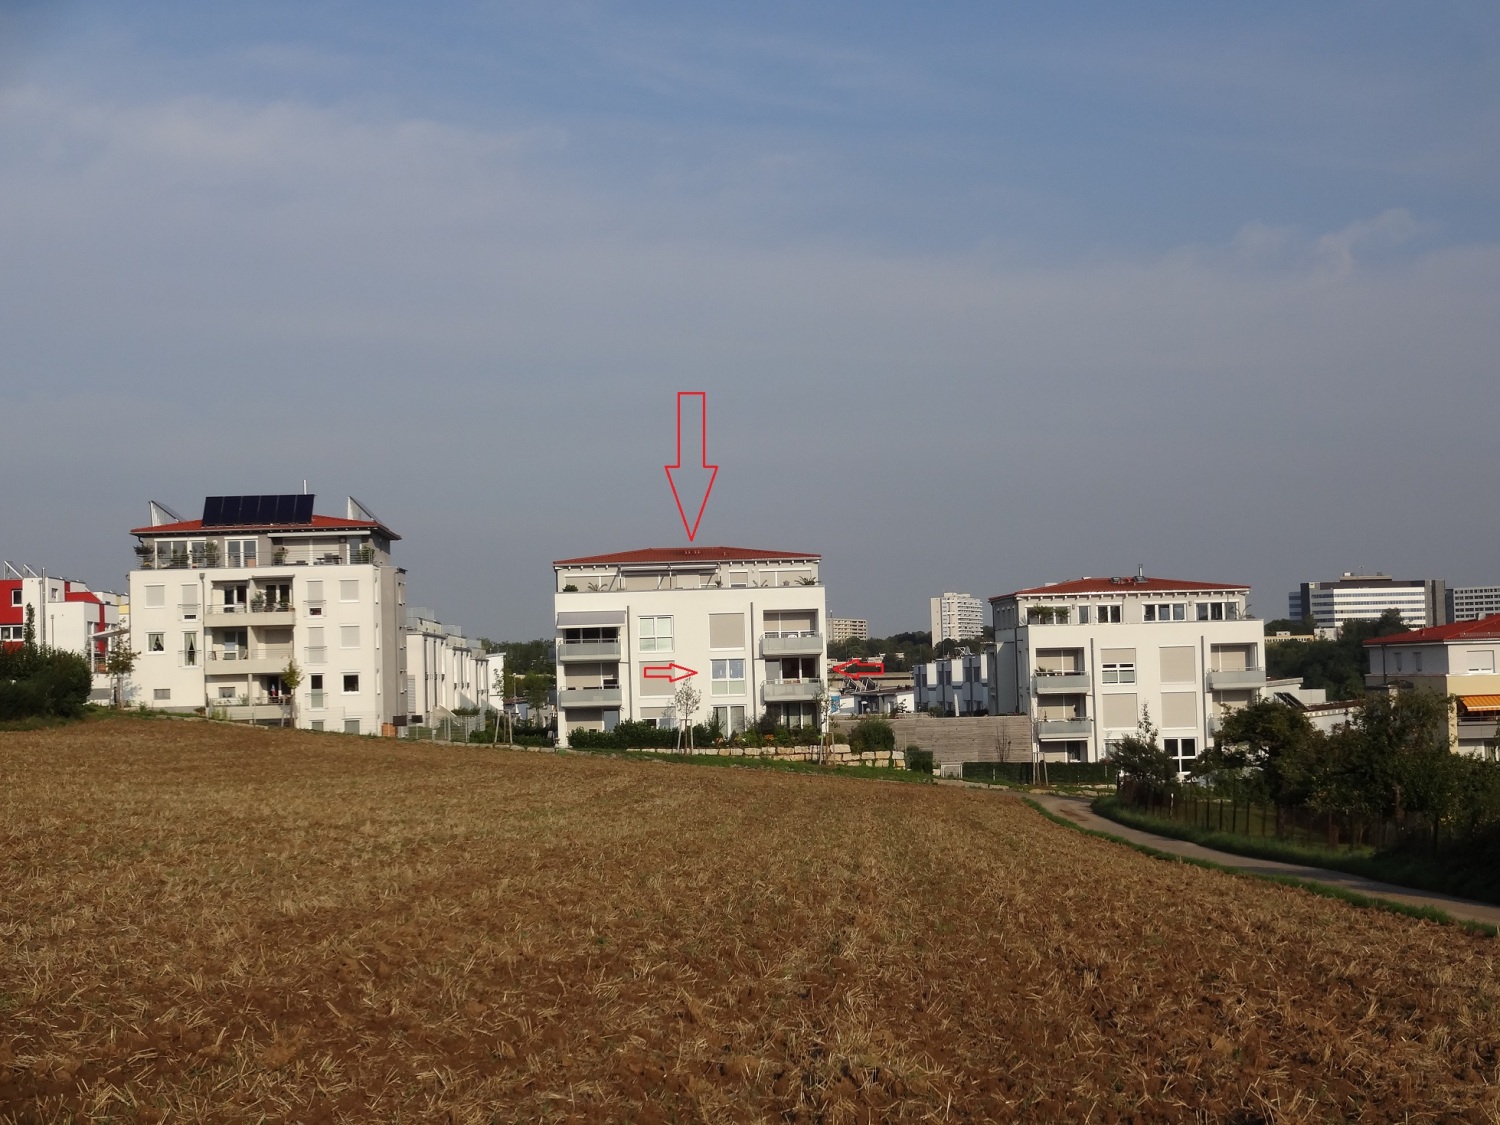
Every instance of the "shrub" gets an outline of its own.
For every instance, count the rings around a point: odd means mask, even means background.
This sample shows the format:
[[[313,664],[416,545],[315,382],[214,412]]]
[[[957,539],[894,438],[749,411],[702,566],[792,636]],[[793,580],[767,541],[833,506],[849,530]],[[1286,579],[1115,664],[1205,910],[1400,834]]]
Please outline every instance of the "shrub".
[[[849,743],[851,751],[858,753],[885,751],[894,751],[896,743],[895,734],[890,722],[878,716],[867,716],[856,723],[849,735]]]
[[[904,754],[905,764],[908,771],[930,774],[934,771],[934,756],[932,751],[924,750],[917,746],[911,745],[906,748]]]
[[[0,652],[0,719],[5,721],[37,717],[77,717],[82,714],[92,688],[92,674],[87,660],[81,655],[55,650],[28,646]]]

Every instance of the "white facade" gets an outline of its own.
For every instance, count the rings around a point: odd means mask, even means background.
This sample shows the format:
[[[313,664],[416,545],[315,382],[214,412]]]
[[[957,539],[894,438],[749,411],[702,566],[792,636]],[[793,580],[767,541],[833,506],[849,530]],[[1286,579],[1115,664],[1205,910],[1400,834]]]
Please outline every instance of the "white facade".
[[[1261,621],[1245,618],[1248,587],[1138,577],[1085,579],[1030,589],[991,599],[996,635],[991,712],[1028,714],[1033,720],[1033,750],[1050,760],[1097,761],[1108,756],[1110,744],[1134,732],[1145,715],[1158,730],[1160,742],[1185,771],[1206,747],[1224,710],[1242,708],[1258,698],[1266,682]]]
[[[931,643],[935,645],[945,640],[961,641],[982,636],[984,620],[984,604],[980,599],[965,593],[946,592],[940,596],[930,599]]]
[[[716,711],[725,731],[743,730],[764,714],[795,728],[826,725],[826,687],[824,682],[826,609],[818,556],[720,547],[656,548],[554,562],[559,744],[566,747],[569,732],[582,728],[604,730],[625,719],[672,726],[682,718],[671,713],[672,698],[681,683],[689,680],[702,697],[694,722],[707,722]]]
[[[1455,587],[1448,590],[1449,606],[1449,622],[1457,622],[1475,620],[1493,615],[1500,614],[1500,586],[1489,586],[1485,587]]]
[[[94,674],[91,701],[106,702],[110,699],[109,678],[102,673],[109,638],[121,620],[122,596],[111,592],[93,591],[80,581],[38,573],[29,567],[15,567],[8,563],[0,580],[0,645],[24,643],[26,620],[31,617],[37,645],[85,656]]]
[[[863,619],[829,617],[828,622],[827,636],[830,644],[851,640],[869,640],[869,625],[867,620]]]
[[[1419,629],[1440,624],[1447,611],[1445,583],[1440,580],[1396,580],[1385,574],[1359,575],[1348,571],[1335,581],[1305,583],[1289,595],[1288,610],[1293,621],[1310,614],[1320,635],[1333,637],[1346,621],[1375,621],[1389,609],[1396,609],[1408,628]]]
[[[136,529],[140,567],[130,572],[130,645],[139,655],[132,678],[138,701],[162,710],[203,710],[236,720],[273,723],[292,718],[302,728],[372,734],[405,721],[405,571],[390,565],[390,542],[397,537],[350,499],[348,518],[314,516],[304,522],[218,524],[172,519],[169,511],[152,504],[153,524]],[[293,700],[281,673],[294,661],[303,677]]]
[[[477,641],[465,637],[461,629],[441,624],[431,610],[408,606],[405,637],[406,661],[406,695],[410,725],[428,725],[459,711],[485,708],[489,703],[490,692],[486,680],[489,664]]]
[[[1372,690],[1406,690],[1429,691],[1450,698],[1450,745],[1455,752],[1495,759],[1497,755],[1497,727],[1500,723],[1500,616],[1489,617],[1374,639],[1364,642],[1370,665],[1365,684]]]
[[[988,714],[991,703],[989,678],[990,658],[989,653],[967,654],[916,665],[913,670],[914,710],[927,711],[937,707],[946,715],[967,716]]]

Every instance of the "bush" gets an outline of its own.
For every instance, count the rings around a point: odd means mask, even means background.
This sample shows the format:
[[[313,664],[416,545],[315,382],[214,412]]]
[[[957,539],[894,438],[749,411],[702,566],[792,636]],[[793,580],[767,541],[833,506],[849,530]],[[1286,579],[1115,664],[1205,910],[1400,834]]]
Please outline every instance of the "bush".
[[[856,722],[849,736],[849,745],[852,752],[859,753],[886,751],[894,751],[896,743],[895,734],[891,724],[884,717],[868,716]]]
[[[924,750],[917,746],[911,745],[906,748],[904,754],[905,764],[908,771],[930,774],[934,772],[934,756],[932,751]]]
[[[1051,784],[1115,784],[1119,771],[1117,765],[1110,761],[1094,762],[1048,762],[1044,773]],[[1029,784],[1033,781],[1033,767],[1030,763],[981,762],[965,762],[962,767],[964,780],[996,781]]]
[[[78,654],[29,646],[0,652],[0,722],[37,717],[76,718],[82,714],[92,687],[92,674],[87,660]]]

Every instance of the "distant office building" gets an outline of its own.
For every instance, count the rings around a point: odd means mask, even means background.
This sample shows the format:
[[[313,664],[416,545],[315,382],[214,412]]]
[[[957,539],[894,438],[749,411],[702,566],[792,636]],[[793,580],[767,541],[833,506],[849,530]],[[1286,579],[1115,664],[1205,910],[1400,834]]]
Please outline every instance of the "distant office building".
[[[828,621],[829,631],[828,639],[830,643],[853,640],[869,640],[869,624],[867,620],[861,619],[829,617]]]
[[[984,603],[979,599],[965,593],[946,592],[940,596],[930,599],[931,629],[932,643],[936,645],[944,640],[962,641],[982,635],[984,620]]]
[[[1418,629],[1446,623],[1448,608],[1446,582],[1436,579],[1397,580],[1383,573],[1364,575],[1345,572],[1338,581],[1304,583],[1289,595],[1288,614],[1295,621],[1311,615],[1319,632],[1333,633],[1347,621],[1374,621],[1389,609],[1396,609],[1407,626]]]
[[[1448,624],[1500,614],[1500,585],[1479,587],[1456,587],[1448,589],[1447,598]]]

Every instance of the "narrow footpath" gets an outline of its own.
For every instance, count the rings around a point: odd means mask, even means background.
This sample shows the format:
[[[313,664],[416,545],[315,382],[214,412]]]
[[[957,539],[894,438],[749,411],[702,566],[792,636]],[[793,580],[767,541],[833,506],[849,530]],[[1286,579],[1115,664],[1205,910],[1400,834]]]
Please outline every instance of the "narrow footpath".
[[[1104,833],[1163,852],[1206,861],[1258,875],[1290,876],[1302,880],[1334,886],[1367,896],[1415,907],[1436,907],[1456,919],[1500,926],[1500,906],[1379,882],[1352,873],[1238,855],[1207,848],[1191,842],[1158,835],[1130,827],[1105,818],[1093,811],[1088,798],[1035,793],[1030,797],[1049,811],[1087,829]]]

